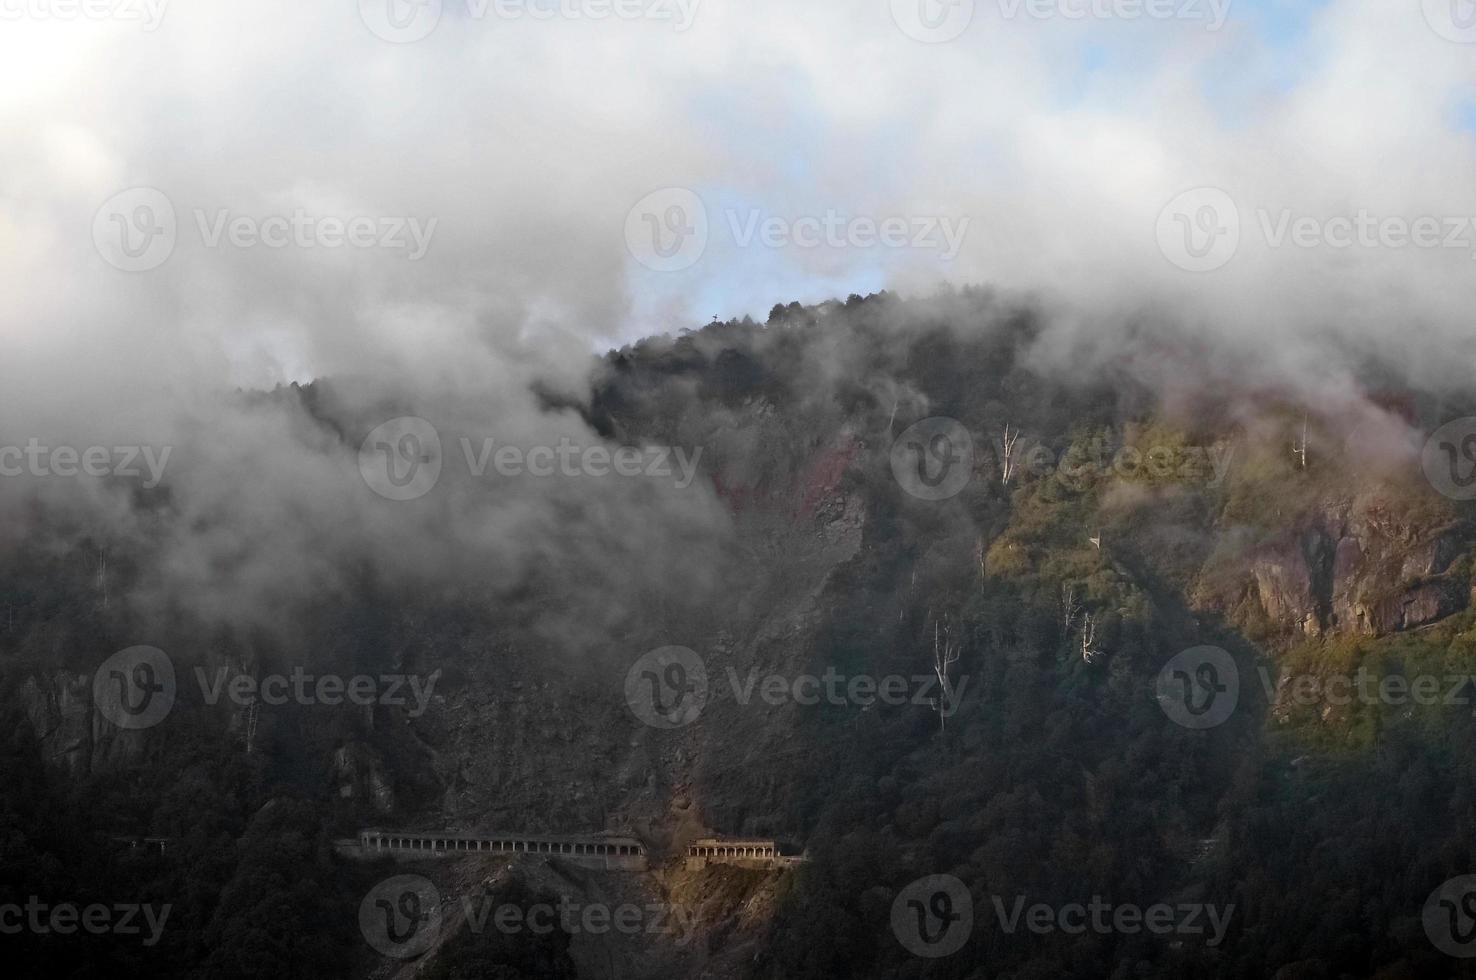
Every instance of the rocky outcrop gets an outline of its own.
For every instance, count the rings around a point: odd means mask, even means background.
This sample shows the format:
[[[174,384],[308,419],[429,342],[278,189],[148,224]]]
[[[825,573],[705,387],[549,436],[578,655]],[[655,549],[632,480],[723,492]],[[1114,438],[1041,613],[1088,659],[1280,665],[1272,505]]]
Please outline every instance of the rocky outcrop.
[[[356,741],[339,747],[333,755],[333,771],[339,798],[366,800],[375,812],[388,815],[396,810],[396,798],[392,780],[385,770],[383,760],[368,745]]]
[[[1270,620],[1306,634],[1314,635],[1322,631],[1330,616],[1328,590],[1333,549],[1324,535],[1314,529],[1274,540],[1258,548],[1251,557],[1250,570],[1262,609]]]
[[[27,677],[19,689],[21,705],[41,746],[42,756],[47,763],[64,769],[72,776],[82,775],[90,770],[93,742],[91,677],[66,671]]]
[[[1243,556],[1245,578],[1265,618],[1281,630],[1309,635],[1340,634],[1381,635],[1433,623],[1465,608],[1470,600],[1469,574],[1464,566],[1452,568],[1453,562],[1473,540],[1472,528],[1462,521],[1430,529],[1394,518],[1382,508],[1329,514],[1301,529],[1283,532],[1248,549]]]
[[[74,777],[117,769],[137,762],[143,756],[146,732],[120,730],[94,710],[92,675],[58,671],[28,676],[20,685],[17,696],[40,746],[43,760]]]

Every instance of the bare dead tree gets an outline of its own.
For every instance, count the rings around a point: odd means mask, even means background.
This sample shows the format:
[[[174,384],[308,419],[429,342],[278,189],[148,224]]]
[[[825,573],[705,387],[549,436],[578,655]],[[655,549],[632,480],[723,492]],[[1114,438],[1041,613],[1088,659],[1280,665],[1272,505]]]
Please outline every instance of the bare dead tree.
[[[1293,455],[1299,458],[1301,468],[1305,469],[1307,464],[1307,416],[1304,411],[1302,418],[1300,441],[1293,444],[1292,449]]]
[[[891,441],[895,417],[900,400],[900,396],[894,396],[894,402],[888,422],[888,440]]]
[[[1069,634],[1073,627],[1076,617],[1080,614],[1081,606],[1074,584],[1063,584],[1061,601],[1063,624],[1063,629]]]
[[[245,748],[246,754],[250,756],[253,752],[259,712],[259,703],[254,697],[247,708]]]
[[[105,550],[98,550],[96,567],[98,588],[102,596],[102,608],[107,609],[109,601],[107,574],[107,556]]]
[[[945,729],[946,715],[945,711],[946,705],[952,699],[952,689],[949,674],[950,667],[960,659],[961,644],[953,638],[951,625],[941,625],[935,619],[934,624],[933,651],[933,668],[940,685],[940,696],[933,700],[934,709],[938,712],[941,732]]]
[[[1014,473],[1015,466],[1014,455],[1014,448],[1021,431],[1017,429],[1011,434],[1009,423],[1005,423],[1001,443],[1002,453],[1001,457],[1002,483],[1007,486]]]
[[[1081,645],[1083,660],[1088,663],[1094,663],[1101,652],[1095,645],[1096,622],[1095,615],[1090,612],[1083,616],[1081,635]]]

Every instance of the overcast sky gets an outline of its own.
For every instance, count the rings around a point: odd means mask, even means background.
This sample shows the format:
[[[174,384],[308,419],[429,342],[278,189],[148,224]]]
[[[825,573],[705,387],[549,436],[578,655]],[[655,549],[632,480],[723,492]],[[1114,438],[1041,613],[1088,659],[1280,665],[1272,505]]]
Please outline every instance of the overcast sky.
[[[1472,134],[1476,28],[1465,30],[1466,0],[1357,0],[1329,5],[1260,0],[806,0],[563,0],[562,5],[472,0],[274,0],[150,5],[144,0],[88,0],[90,17],[57,0],[0,0],[0,252],[5,301],[0,312],[11,391],[146,373],[154,381],[263,384],[366,369],[475,377],[517,358],[539,359],[748,312],[761,318],[772,303],[891,288],[926,292],[942,281],[1046,290],[1092,309],[1177,301],[1185,319],[1282,342],[1290,331],[1335,327],[1368,336],[1463,338],[1476,284]],[[1283,219],[1357,217],[1439,220],[1443,244],[1458,220],[1464,232],[1451,247],[1319,244],[1268,246]],[[117,242],[162,228],[157,200],[174,211],[167,253],[143,254],[144,271],[121,271]],[[1167,256],[1162,237],[1219,235],[1209,271],[1188,271]],[[354,217],[360,244],[330,244]],[[1240,225],[1238,245],[1225,236],[1227,201]],[[1467,360],[1466,345],[1446,342],[1439,358]]]

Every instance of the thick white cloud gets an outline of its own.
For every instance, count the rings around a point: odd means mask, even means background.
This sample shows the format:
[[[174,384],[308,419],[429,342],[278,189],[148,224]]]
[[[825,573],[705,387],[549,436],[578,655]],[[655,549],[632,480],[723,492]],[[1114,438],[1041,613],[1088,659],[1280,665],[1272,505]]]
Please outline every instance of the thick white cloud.
[[[1348,348],[1387,350],[1451,377],[1469,371],[1476,205],[1472,133],[1460,125],[1476,69],[1476,46],[1442,38],[1416,5],[1357,0],[1321,7],[1294,41],[1269,37],[1257,16],[1267,5],[1237,4],[1219,32],[1198,21],[1002,17],[1012,3],[976,1],[970,25],[948,43],[924,44],[900,30],[890,0],[688,0],[689,29],[659,18],[499,16],[499,7],[444,0],[440,22],[424,40],[398,45],[375,35],[353,2],[170,3],[155,30],[125,19],[60,19],[44,0],[0,2],[0,442],[189,442],[201,424],[244,448],[180,461],[181,512],[225,523],[239,498],[259,534],[306,509],[343,518],[345,541],[362,532],[380,503],[330,493],[346,458],[325,459],[281,419],[243,421],[219,405],[220,390],[328,375],[375,379],[451,415],[475,410],[524,439],[551,439],[578,425],[540,414],[525,391],[533,375],[574,393],[598,344],[851,288],[982,282],[1049,295],[1101,350],[1103,324],[1146,311],[1298,364],[1322,359],[1327,336]],[[934,249],[739,244],[733,230],[754,218],[968,219],[967,233],[951,262]],[[219,221],[295,216],[416,220],[429,247],[417,261],[404,248],[302,247],[206,247]],[[1461,248],[1267,246],[1259,212],[1275,227],[1284,208],[1294,217],[1432,218],[1464,221]],[[655,272],[635,261],[624,237],[629,209],[654,189],[688,187],[706,202],[711,236],[703,255],[681,271]],[[103,201],[134,186],[163,191],[177,214],[177,243],[161,266],[132,273],[113,268],[94,245],[93,220]],[[1219,187],[1240,211],[1241,244],[1224,266],[1196,274],[1174,266],[1158,246],[1160,211],[1183,190]],[[181,580],[204,574],[231,544],[177,553]],[[412,563],[398,542],[383,550],[386,562]],[[263,563],[254,577],[269,594],[274,568]],[[586,15],[599,0],[563,0]]]
[[[1330,5],[1312,17],[1305,37],[1270,54],[1252,5],[1231,6],[1224,28],[1211,33],[1202,20],[1036,18],[1006,2],[977,3],[968,29],[949,43],[921,44],[899,29],[889,2],[655,2],[677,19],[590,17],[598,2],[564,0],[580,16],[532,17],[528,6],[445,0],[436,30],[414,44],[379,39],[351,3],[167,4],[155,30],[129,20],[58,20],[40,0],[16,1],[0,33],[1,229],[6,301],[0,322],[8,345],[53,371],[62,359],[90,386],[121,368],[257,384],[314,374],[388,368],[472,377],[509,353],[550,344],[557,352],[794,298],[752,291],[806,281],[926,286],[943,278],[1057,291],[1069,300],[1128,308],[1166,298],[1232,332],[1334,325],[1376,334],[1396,322],[1455,338],[1472,297],[1470,249],[1266,248],[1258,213],[1456,218],[1476,214],[1471,134],[1456,126],[1476,48],[1439,37],[1416,6],[1369,1]],[[298,207],[313,215],[435,218],[427,256],[412,263],[401,250],[203,247],[199,224],[231,215],[291,215]],[[969,223],[958,258],[942,262],[939,249],[737,245],[732,228],[750,216],[947,217]],[[100,262],[88,234],[94,210],[115,192],[139,184],[164,190],[178,211],[179,245],[163,268],[127,276]],[[713,236],[701,260],[682,273],[654,273],[633,262],[623,239],[626,211],[652,188],[689,186],[708,202]],[[1181,190],[1222,187],[1240,207],[1244,235],[1233,261],[1211,274],[1188,275],[1161,256],[1153,233],[1160,209]]]

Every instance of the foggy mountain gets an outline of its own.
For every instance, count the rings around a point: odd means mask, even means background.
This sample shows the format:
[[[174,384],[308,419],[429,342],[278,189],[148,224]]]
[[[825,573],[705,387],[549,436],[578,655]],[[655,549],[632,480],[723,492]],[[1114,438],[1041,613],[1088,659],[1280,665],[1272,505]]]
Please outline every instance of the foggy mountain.
[[[1344,970],[1429,971],[1443,954],[1415,943],[1428,877],[1466,847],[1461,743],[1472,736],[1464,680],[1475,528],[1425,439],[1470,394],[1421,386],[1392,366],[1327,367],[1304,388],[1241,373],[1228,355],[1137,327],[1116,356],[1068,356],[1038,304],[969,289],[916,301],[878,293],[648,339],[589,361],[585,391],[540,387],[478,399],[379,391],[360,378],[221,394],[212,420],[182,433],[157,484],[110,474],[72,497],[38,489],[11,521],[4,575],[8,767],[26,780],[7,794],[7,885],[103,895],[126,888],[171,904],[174,924],[146,949],[122,936],[86,951],[45,932],[16,946],[50,975],[97,962],[173,975],[314,969],[335,975],[467,975],[481,964],[532,975],[897,976],[914,956],[893,937],[893,904],[919,875],[947,875],[977,895],[973,933],[946,973],[1091,974],[1105,957],[1147,976]],[[612,879],[553,858],[444,857],[412,866],[445,902],[434,946],[404,967],[355,936],[357,901],[394,867],[342,856],[365,827],[451,834],[623,834],[643,841],[651,871]],[[560,928],[552,939],[476,926],[475,903],[521,893],[669,911],[656,937]],[[1116,928],[1005,931],[1013,895],[1034,904],[1190,907],[1225,916],[1220,933]],[[159,652],[172,672],[164,718],[120,715],[105,659],[155,666]],[[1208,728],[1174,697],[1175,658],[1210,648],[1232,708]],[[777,840],[804,860],[789,868],[687,864],[686,849],[705,836]],[[1433,691],[1377,694],[1403,676],[1427,676]],[[404,418],[384,454],[362,449]],[[1313,858],[1336,840],[1337,873]],[[1343,693],[1328,679],[1375,673]]]
[[[0,0],[0,818],[0,952],[15,977],[805,980],[836,977],[1378,980],[1476,975],[1476,396],[1470,345],[1476,247],[1476,18],[1467,0],[865,0],[356,0],[326,4],[148,0]]]

